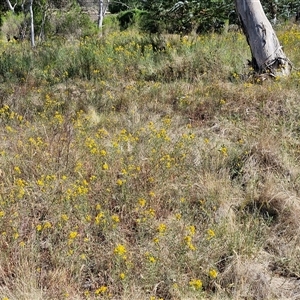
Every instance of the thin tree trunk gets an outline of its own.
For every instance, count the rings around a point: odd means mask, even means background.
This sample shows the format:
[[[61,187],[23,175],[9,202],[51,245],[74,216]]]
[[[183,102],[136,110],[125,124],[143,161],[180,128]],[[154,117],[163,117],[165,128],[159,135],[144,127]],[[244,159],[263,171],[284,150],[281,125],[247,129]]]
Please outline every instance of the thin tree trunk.
[[[272,76],[286,76],[290,74],[291,70],[291,64],[289,60],[286,56],[272,27],[264,12],[261,4],[259,0],[235,0],[236,8],[241,21],[243,30],[245,34],[252,53],[252,65],[254,69],[260,73],[268,73]]]
[[[98,28],[102,28],[103,24],[104,11],[104,7],[103,7],[104,5],[103,0],[99,0],[99,4],[98,17]]]
[[[33,0],[31,0],[30,3],[29,12],[30,10],[30,21],[31,25],[30,28],[31,44],[32,47],[35,47],[35,41],[34,26],[34,22],[33,7],[32,9],[33,4]]]
[[[98,17],[98,28],[102,30],[103,24],[103,20],[107,10],[110,2],[109,0],[105,1],[103,0],[99,0]]]

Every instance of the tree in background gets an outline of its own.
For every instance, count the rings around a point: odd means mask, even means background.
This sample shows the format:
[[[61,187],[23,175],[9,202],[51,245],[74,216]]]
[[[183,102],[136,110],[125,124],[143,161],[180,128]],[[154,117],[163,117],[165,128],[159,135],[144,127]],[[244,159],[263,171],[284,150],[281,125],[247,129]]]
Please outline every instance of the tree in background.
[[[291,1],[287,0],[267,0],[269,1],[264,1],[262,2],[263,6],[269,3],[269,8],[271,5],[271,10],[273,6],[274,7],[276,8],[277,18],[277,19],[285,21],[292,20],[299,14],[300,8],[300,0],[295,0]],[[269,9],[267,11],[269,14]]]
[[[216,31],[221,31],[230,18],[232,21],[236,17],[232,0],[214,0],[200,1],[193,0],[189,1],[143,1],[141,7],[145,12],[142,21],[142,30],[153,32],[166,31],[170,33],[176,33],[187,34],[193,31],[200,33],[213,30]]]
[[[236,13],[234,1],[230,0],[205,0],[201,1],[197,0],[181,1],[144,0],[140,1],[139,8],[144,11],[144,17],[142,20],[142,29],[149,32],[166,31],[170,33],[179,33],[186,34],[193,30],[198,33],[203,33],[211,31],[218,32],[222,31],[227,24],[237,24],[239,21]],[[275,24],[292,20],[297,16],[300,20],[300,0],[289,1],[287,0],[264,0],[262,4],[267,17]]]
[[[8,36],[8,39],[13,39],[22,40],[27,38],[31,40],[31,44],[35,46],[35,38],[42,42],[47,36],[49,37],[61,35],[72,35],[75,37],[92,34],[97,30],[96,24],[89,18],[88,14],[82,12],[82,10],[76,0],[18,0],[14,1],[10,0],[5,0],[5,3],[1,3],[3,11],[1,18],[2,24],[1,30],[3,34]]]
[[[154,33],[160,33],[166,30],[167,22],[167,17],[166,19],[167,12],[172,6],[172,1],[162,1],[149,0],[145,1],[141,1],[141,8],[143,11],[143,13],[141,17],[140,22],[141,29],[147,32]]]

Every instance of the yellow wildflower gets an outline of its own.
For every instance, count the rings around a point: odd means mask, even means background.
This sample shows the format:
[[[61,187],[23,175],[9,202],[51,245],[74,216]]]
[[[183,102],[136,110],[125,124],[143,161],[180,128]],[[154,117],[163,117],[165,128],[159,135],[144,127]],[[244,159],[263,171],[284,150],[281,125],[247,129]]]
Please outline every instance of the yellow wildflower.
[[[181,214],[180,213],[176,213],[175,216],[177,220],[180,220],[181,218]]]
[[[106,292],[108,288],[106,286],[102,286],[96,290],[95,293],[97,295],[102,294]]]
[[[192,288],[196,290],[200,290],[202,287],[202,281],[199,279],[192,279],[189,283],[189,284]]]
[[[76,231],[71,231],[69,234],[69,239],[74,239],[78,236],[78,232]]]
[[[118,179],[116,183],[118,184],[116,185],[122,186],[125,181],[124,179],[124,181],[120,179]]]
[[[146,200],[142,198],[138,200],[138,202],[141,207],[145,207],[146,203]]]
[[[156,194],[152,191],[150,191],[149,194],[150,197],[154,197],[155,195]]]
[[[211,269],[209,272],[209,276],[214,279],[215,278],[218,276],[218,272],[214,269]]]
[[[191,225],[190,227],[189,225],[189,229],[188,227],[191,236],[193,236],[195,234],[196,230],[195,226]]]
[[[157,229],[157,231],[161,234],[163,234],[166,230],[167,227],[166,226],[164,223],[163,223],[159,224],[159,225]]]
[[[223,145],[219,150],[224,156],[228,156],[228,152],[227,148]]]
[[[51,228],[52,226],[50,222],[48,221],[46,221],[43,226],[43,229]]]
[[[112,215],[111,218],[115,223],[119,223],[120,221],[119,216],[117,215]]]
[[[108,164],[106,163],[105,162],[102,166],[103,171],[104,170],[108,170],[109,168]]]
[[[157,244],[159,243],[159,238],[155,237],[153,240],[154,243]]]
[[[21,174],[21,171],[19,166],[15,166],[14,169],[17,174]]]
[[[125,255],[127,251],[125,246],[121,244],[117,244],[117,245],[114,250],[114,253],[119,256],[123,256],[124,258],[124,254]]]
[[[61,217],[62,220],[65,221],[65,222],[69,220],[69,218],[66,214],[62,214]]]
[[[154,263],[156,262],[156,258],[153,256],[149,256],[148,258],[149,262]]]
[[[106,156],[107,154],[106,150],[102,149],[104,150],[100,150],[100,155],[102,156]]]
[[[95,218],[95,222],[96,224],[100,224],[100,223],[104,216],[104,213],[103,212],[99,212]]]
[[[212,229],[208,229],[207,231],[208,239],[211,239],[215,237],[215,233]]]

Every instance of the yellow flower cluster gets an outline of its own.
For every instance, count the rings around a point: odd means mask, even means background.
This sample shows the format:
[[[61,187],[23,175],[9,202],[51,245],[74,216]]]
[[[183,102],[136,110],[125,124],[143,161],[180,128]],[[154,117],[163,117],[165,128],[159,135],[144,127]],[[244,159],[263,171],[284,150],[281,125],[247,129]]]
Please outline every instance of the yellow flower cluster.
[[[195,290],[199,290],[202,289],[202,285],[203,285],[201,280],[199,279],[192,279],[192,281],[191,279],[189,283],[190,287],[191,287]]]
[[[127,258],[126,255],[127,251],[125,246],[121,244],[117,244],[117,245],[114,249],[114,254],[119,257],[120,257],[125,260]]]
[[[196,230],[195,226],[192,225],[187,228],[188,234],[184,237],[184,241],[186,245],[190,250],[195,251],[196,249],[196,248],[193,243],[192,241],[194,234],[195,236]]]

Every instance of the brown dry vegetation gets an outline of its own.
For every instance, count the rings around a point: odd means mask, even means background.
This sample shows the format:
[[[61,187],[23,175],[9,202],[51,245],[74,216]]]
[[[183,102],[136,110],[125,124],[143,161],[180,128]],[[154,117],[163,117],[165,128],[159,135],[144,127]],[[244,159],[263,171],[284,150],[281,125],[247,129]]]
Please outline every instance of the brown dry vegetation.
[[[300,299],[299,239],[300,235],[300,198],[299,89],[300,73],[296,68],[290,78],[263,81],[254,76],[245,64],[250,54],[242,34],[195,36],[167,36],[163,38],[164,47],[157,49],[149,38],[134,31],[108,33],[102,38],[87,38],[76,41],[54,40],[31,50],[27,44],[1,42],[0,77],[0,252],[0,298],[13,300],[60,299]],[[288,56],[296,66],[299,60],[300,32],[298,27],[278,28],[278,33]]]

